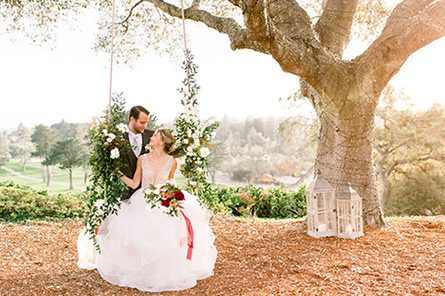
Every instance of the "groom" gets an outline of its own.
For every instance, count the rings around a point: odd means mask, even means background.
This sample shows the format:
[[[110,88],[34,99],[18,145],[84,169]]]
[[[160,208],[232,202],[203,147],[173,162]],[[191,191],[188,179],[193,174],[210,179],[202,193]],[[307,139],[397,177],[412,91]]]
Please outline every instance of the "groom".
[[[149,142],[151,137],[154,133],[154,131],[146,129],[149,122],[149,111],[143,107],[138,105],[133,107],[130,109],[128,131],[125,136],[132,148],[126,153],[121,154],[120,159],[126,165],[121,170],[123,174],[132,179],[136,170],[138,157],[149,152],[145,147]],[[128,199],[140,186],[135,190],[128,188],[127,194],[122,197],[122,200]]]

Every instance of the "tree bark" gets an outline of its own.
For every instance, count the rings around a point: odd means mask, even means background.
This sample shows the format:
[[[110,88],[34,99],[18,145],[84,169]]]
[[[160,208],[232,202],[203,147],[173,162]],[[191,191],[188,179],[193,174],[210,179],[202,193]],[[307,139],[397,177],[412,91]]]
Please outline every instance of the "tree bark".
[[[45,171],[46,177],[46,183],[47,187],[49,187],[52,180],[52,175],[51,170],[49,165],[47,165],[45,166],[46,170],[46,173]]]
[[[70,184],[69,186],[69,190],[73,190],[73,182],[72,169],[68,169],[69,173],[69,180]]]
[[[342,109],[338,110],[335,108],[325,108],[319,113],[320,125],[319,143],[317,151],[315,166],[315,172],[319,171],[322,175],[335,189],[338,195],[349,183],[363,199],[363,215],[365,223],[369,225],[384,225],[383,214],[378,196],[375,177],[374,164],[372,158],[372,151],[374,111],[375,105],[357,103],[358,99],[349,98],[345,103]]]
[[[42,182],[45,183],[46,183],[46,166],[44,165],[42,165]]]

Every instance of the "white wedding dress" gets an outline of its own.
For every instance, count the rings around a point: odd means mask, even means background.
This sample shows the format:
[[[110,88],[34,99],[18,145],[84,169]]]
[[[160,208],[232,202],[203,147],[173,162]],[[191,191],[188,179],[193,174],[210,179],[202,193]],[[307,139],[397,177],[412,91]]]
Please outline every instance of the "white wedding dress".
[[[136,191],[129,199],[122,202],[121,207],[117,214],[107,217],[100,229],[97,237],[101,252],[95,251],[92,243],[85,234],[85,228],[81,232],[78,239],[78,267],[88,269],[96,268],[103,278],[112,284],[116,285],[136,288],[140,290],[153,292],[188,289],[196,285],[197,280],[203,279],[212,275],[217,255],[217,251],[214,245],[214,236],[209,225],[211,213],[208,209],[200,205],[196,196],[184,191],[185,198],[183,212],[189,219],[193,228],[194,238],[191,260],[187,259],[189,248],[187,241],[188,234],[185,219],[181,216],[173,217],[165,213],[162,208],[150,208],[145,202],[143,190],[150,184],[162,184],[166,181],[173,162],[172,156],[158,177],[153,176],[145,155],[142,161],[142,188]]]

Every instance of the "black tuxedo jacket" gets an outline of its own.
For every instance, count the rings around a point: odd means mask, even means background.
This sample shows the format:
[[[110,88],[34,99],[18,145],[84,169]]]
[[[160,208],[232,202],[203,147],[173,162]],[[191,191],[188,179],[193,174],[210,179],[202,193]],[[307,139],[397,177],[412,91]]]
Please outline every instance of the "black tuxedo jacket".
[[[131,147],[127,153],[122,153],[120,157],[121,161],[126,165],[120,170],[124,175],[132,179],[136,170],[138,157],[134,153]],[[151,137],[154,133],[154,131],[146,129],[142,134],[142,147],[140,156],[149,152],[145,147],[149,142]],[[124,200],[130,198],[135,191],[141,187],[139,184],[139,187],[135,189],[130,188],[129,187],[127,193],[120,199]],[[129,136],[126,132],[125,136],[129,144]]]

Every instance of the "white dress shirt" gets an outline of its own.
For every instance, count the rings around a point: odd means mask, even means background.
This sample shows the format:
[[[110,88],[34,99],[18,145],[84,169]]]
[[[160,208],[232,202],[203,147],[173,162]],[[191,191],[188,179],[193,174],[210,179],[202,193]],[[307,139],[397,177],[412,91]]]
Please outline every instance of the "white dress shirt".
[[[130,144],[134,153],[137,157],[140,155],[142,148],[142,135],[141,133],[137,134],[134,133],[130,130],[128,131]]]

